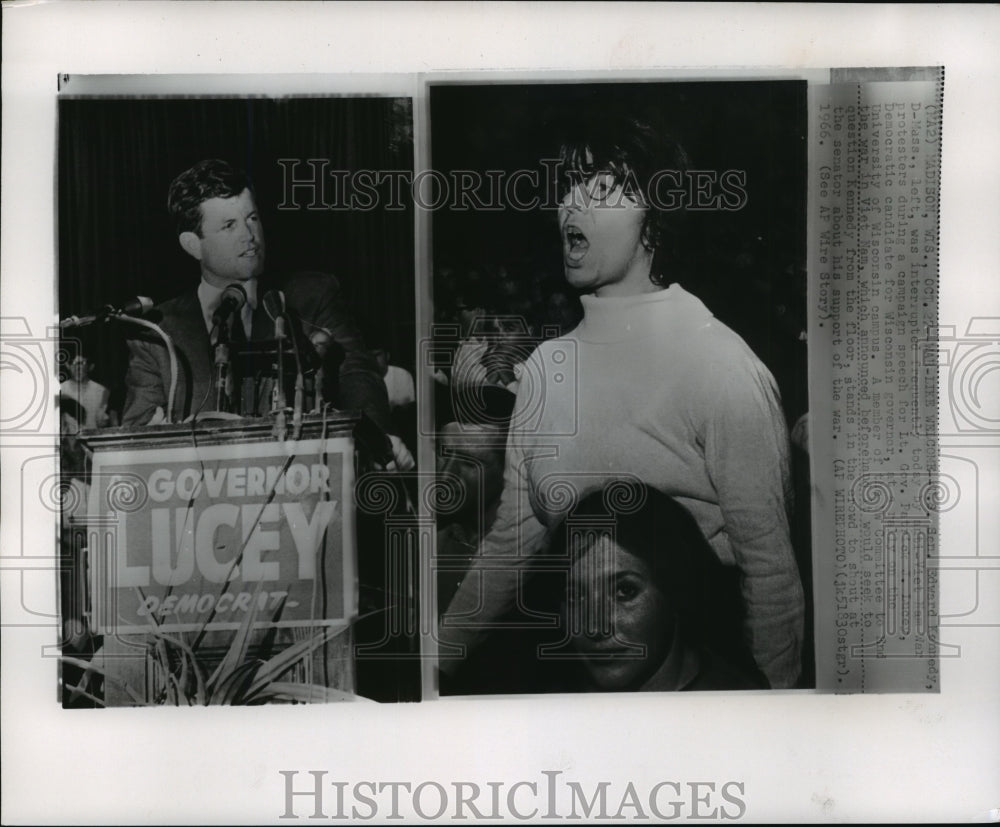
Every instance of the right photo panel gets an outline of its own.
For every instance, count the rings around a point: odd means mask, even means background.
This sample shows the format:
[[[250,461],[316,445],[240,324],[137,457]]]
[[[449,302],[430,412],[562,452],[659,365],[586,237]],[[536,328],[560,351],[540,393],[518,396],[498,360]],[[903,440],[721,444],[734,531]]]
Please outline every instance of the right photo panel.
[[[424,362],[434,373],[435,546],[432,600],[437,614],[438,690],[441,695],[507,695],[519,693],[791,689],[815,687],[810,541],[806,311],[807,93],[806,81],[734,81],[430,84],[430,187],[423,188],[431,220],[434,325]]]

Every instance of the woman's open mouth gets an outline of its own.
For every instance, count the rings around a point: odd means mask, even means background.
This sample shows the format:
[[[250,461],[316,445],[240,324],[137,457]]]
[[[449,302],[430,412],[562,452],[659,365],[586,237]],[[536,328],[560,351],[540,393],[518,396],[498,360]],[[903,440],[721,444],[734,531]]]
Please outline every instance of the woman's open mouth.
[[[577,226],[568,223],[563,229],[564,255],[565,263],[569,266],[579,266],[589,249],[589,242],[583,232]]]

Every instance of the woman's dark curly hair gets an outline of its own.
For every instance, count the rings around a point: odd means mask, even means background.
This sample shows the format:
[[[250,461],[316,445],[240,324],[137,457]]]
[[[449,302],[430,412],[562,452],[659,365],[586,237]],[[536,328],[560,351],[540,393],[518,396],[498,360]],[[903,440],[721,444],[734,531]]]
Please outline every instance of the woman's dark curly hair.
[[[743,625],[745,606],[740,590],[740,571],[720,562],[691,514],[673,498],[645,484],[626,480],[613,480],[601,489],[584,496],[553,532],[546,555],[548,564],[560,559],[569,567],[593,546],[598,536],[611,536],[617,545],[645,562],[655,583],[673,606],[684,638],[689,644],[706,648],[748,669],[755,670],[751,654],[744,640]]]
[[[665,131],[635,117],[604,115],[569,126],[560,151],[559,194],[561,199],[574,186],[600,173],[610,173],[626,195],[635,199],[647,209],[642,230],[642,242],[654,255],[650,277],[654,284],[664,287],[669,285],[680,256],[679,245],[684,214],[683,201],[674,204],[665,193],[671,188],[683,187],[690,161],[681,144]]]

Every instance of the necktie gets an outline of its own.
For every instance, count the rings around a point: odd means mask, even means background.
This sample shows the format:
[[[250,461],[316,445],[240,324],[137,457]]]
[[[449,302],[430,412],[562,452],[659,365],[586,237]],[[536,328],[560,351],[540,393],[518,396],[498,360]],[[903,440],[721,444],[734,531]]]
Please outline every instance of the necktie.
[[[230,337],[232,342],[246,342],[248,339],[246,332],[246,327],[253,311],[247,303],[238,314],[233,314],[230,324]]]
[[[274,334],[274,325],[270,318],[267,314],[262,302],[259,302],[252,312],[251,321],[251,339],[255,340],[268,339],[273,338]]]

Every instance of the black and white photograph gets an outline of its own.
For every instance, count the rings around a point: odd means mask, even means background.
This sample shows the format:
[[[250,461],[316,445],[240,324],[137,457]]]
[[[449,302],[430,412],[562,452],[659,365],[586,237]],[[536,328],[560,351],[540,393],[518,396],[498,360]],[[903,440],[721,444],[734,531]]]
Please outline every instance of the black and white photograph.
[[[355,699],[398,701],[419,699],[415,635],[400,630],[392,619],[415,610],[413,585],[396,577],[403,561],[389,562],[385,519],[413,510],[416,429],[413,210],[409,199],[391,198],[382,182],[413,173],[413,115],[409,97],[169,95],[170,79],[131,79],[163,94],[114,95],[116,80],[63,75],[58,106],[58,265],[59,269],[61,465],[66,502],[61,527],[62,700],[66,706],[248,704]],[[391,502],[357,503],[355,493],[368,474],[394,495]]]
[[[449,207],[432,212],[433,246],[435,423],[441,504],[436,524],[441,694],[807,688],[813,686],[808,461],[805,245],[807,130],[805,81],[432,84],[430,92],[432,167],[452,187]]]
[[[1000,15],[994,6],[642,3],[430,4],[14,0],[3,5],[0,291],[0,720],[4,824],[269,823],[995,822],[1000,815],[997,683],[1000,658],[1000,370],[998,83]]]

